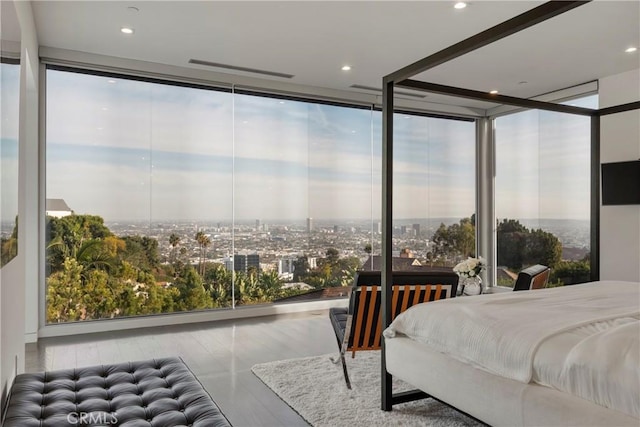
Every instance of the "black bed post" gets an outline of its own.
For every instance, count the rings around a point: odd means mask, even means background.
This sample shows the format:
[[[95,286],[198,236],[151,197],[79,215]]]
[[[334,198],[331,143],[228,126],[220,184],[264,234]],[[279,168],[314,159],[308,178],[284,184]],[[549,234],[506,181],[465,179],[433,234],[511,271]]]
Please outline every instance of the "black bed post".
[[[595,281],[600,280],[600,179],[600,115],[591,116],[591,212],[590,225],[591,223],[590,238],[590,280]]]
[[[390,325],[391,318],[391,295],[392,273],[392,245],[393,217],[392,213],[393,201],[393,128],[394,100],[394,82],[385,77],[383,81],[382,142],[382,247],[381,284],[382,288],[381,297],[382,320],[383,330]],[[385,340],[382,336],[381,351],[381,409],[385,411],[392,411],[392,377],[386,370]]]

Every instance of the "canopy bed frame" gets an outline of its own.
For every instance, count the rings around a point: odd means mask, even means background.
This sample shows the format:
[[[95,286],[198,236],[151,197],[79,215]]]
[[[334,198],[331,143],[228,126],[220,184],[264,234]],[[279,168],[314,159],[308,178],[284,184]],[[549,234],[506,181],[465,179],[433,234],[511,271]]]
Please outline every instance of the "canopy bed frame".
[[[511,106],[572,114],[590,117],[591,127],[591,219],[590,241],[593,248],[599,247],[600,159],[600,116],[640,109],[640,101],[599,109],[593,109],[496,94],[426,82],[410,79],[418,74],[513,34],[588,3],[590,1],[550,1],[543,4],[396,71],[383,78],[383,107],[382,204],[382,312],[383,328],[387,328],[391,322],[392,246],[393,214],[393,148],[394,88],[398,87]],[[470,394],[483,393],[483,383],[504,389],[503,395],[516,394],[522,399],[525,384],[517,385],[509,384],[509,380],[483,372],[465,371],[462,363],[448,360],[437,352],[429,356],[434,365],[423,369],[433,371],[447,368],[449,372],[432,373],[431,381],[450,382],[439,389],[440,395],[416,382],[412,385],[425,389],[394,395],[392,391],[392,376],[387,370],[387,348],[384,338],[382,343],[381,384],[381,410],[389,411],[396,404],[432,396],[458,408],[460,400],[455,397],[460,392],[450,385],[456,382],[464,382]],[[596,405],[552,389],[547,395],[544,387],[527,391],[540,406],[549,411],[549,419],[559,420],[565,405],[578,411],[593,415],[592,421],[607,419],[608,409],[601,407],[589,412],[589,408]],[[473,403],[459,406],[460,410],[482,420],[496,420],[486,416],[487,410]],[[591,251],[591,281],[599,281],[599,251]],[[510,414],[514,412],[509,403],[497,403],[493,409]],[[526,409],[521,406],[516,409],[521,412]],[[431,396],[424,391],[437,395]],[[468,396],[461,400],[470,400]]]

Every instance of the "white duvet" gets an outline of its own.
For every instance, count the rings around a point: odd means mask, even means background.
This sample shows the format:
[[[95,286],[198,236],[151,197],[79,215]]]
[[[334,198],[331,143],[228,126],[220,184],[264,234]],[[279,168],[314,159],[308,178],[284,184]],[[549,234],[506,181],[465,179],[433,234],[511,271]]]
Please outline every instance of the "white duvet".
[[[640,283],[603,281],[567,287],[459,298],[416,305],[398,316],[383,333],[386,339],[391,339],[397,334],[405,335],[452,357],[498,375],[526,383],[533,380],[640,418]],[[541,353],[538,363],[534,363],[538,349]]]

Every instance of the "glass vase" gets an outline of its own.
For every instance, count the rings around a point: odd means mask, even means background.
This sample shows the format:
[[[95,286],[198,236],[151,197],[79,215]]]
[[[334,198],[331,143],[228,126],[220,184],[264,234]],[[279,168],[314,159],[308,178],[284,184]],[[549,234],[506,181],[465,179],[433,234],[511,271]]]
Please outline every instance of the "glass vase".
[[[480,276],[476,276],[472,277],[460,277],[459,283],[460,293],[467,296],[478,295],[482,294],[483,288],[482,280]]]

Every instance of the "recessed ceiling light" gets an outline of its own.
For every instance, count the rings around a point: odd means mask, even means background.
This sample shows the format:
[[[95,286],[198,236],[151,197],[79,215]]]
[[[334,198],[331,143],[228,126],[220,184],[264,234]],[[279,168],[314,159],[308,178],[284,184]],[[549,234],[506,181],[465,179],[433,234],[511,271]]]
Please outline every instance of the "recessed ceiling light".
[[[132,34],[134,33],[134,29],[126,27],[122,27],[121,30],[122,33],[127,34]]]
[[[631,53],[637,51],[637,47],[630,47],[625,50],[626,53]]]
[[[467,3],[463,2],[457,2],[454,4],[454,8],[457,9],[463,9],[467,7]]]
[[[498,90],[492,90],[488,93],[493,94],[498,94]]]
[[[349,65],[345,65],[340,68],[344,71],[349,71],[351,70],[351,66]]]
[[[115,84],[116,82],[115,80],[111,79],[110,78],[107,82],[111,84]]]

